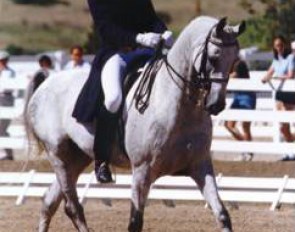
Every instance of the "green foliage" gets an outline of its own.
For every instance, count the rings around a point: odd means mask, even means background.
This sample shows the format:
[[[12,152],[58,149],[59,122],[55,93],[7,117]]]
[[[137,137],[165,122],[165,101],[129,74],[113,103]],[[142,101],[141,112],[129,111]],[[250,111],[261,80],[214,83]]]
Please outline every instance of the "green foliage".
[[[295,29],[294,25],[295,19],[295,0],[261,0],[259,1],[265,5],[265,12],[261,15],[255,16],[247,21],[247,28],[246,33],[242,36],[240,41],[243,46],[256,45],[263,49],[270,49],[272,45],[272,40],[274,36],[278,35],[282,35],[290,40],[295,40]],[[253,5],[247,0],[240,0],[241,4],[250,14],[255,14],[255,10],[253,9]]]
[[[20,25],[22,24],[14,25],[11,24],[7,25],[0,25],[0,40],[8,42],[5,44],[12,46],[11,50],[18,50],[14,48],[23,48],[23,53],[27,54],[38,53],[42,51],[51,50],[63,49],[68,50],[72,45],[77,44],[83,44],[87,39],[87,28],[73,27],[66,25],[61,25],[58,23],[52,25],[46,24],[36,25],[28,24]]]
[[[98,34],[95,28],[94,24],[92,24],[92,28],[91,32],[88,33],[87,40],[85,44],[84,45],[84,49],[86,53],[91,54],[89,53],[94,53],[94,54],[98,51],[100,44],[100,39]]]
[[[17,4],[28,4],[43,5],[50,5],[55,4],[59,2],[58,0],[10,0]]]
[[[9,44],[6,48],[5,50],[10,54],[13,55],[22,55],[24,53],[24,49],[21,47],[13,44]]]

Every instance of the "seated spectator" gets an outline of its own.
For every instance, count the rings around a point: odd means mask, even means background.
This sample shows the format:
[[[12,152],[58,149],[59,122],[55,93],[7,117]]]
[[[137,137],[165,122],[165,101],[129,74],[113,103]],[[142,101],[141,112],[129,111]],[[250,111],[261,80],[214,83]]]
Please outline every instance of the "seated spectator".
[[[294,56],[291,52],[289,44],[284,37],[278,35],[273,41],[273,48],[274,58],[272,63],[267,72],[266,76],[262,79],[263,83],[269,82],[272,78],[276,78],[281,80],[285,80],[294,78],[295,71],[294,60]],[[277,91],[275,96],[276,102],[276,109],[280,111],[287,111],[294,110],[295,102],[295,92],[287,92]],[[290,131],[290,123],[281,123],[280,129],[285,141],[288,142],[293,142],[294,139]],[[295,160],[295,153],[290,154],[286,154],[282,159],[282,161],[286,161]]]
[[[9,55],[10,54],[5,51],[0,51],[0,82],[2,78],[3,79],[11,78],[15,78],[15,72],[8,65],[9,59]],[[0,106],[8,107],[13,106],[14,102],[13,90],[5,90],[1,92],[0,93]],[[7,131],[11,121],[10,119],[1,119],[0,122],[0,137],[9,137],[9,133]],[[12,149],[4,149],[5,153],[4,155],[0,155],[0,160],[13,160],[13,153]]]
[[[293,56],[295,56],[295,40],[291,43],[291,47]]]
[[[73,46],[70,51],[71,55],[71,61],[70,61],[65,65],[64,69],[67,69],[84,68],[90,69],[91,67],[91,66],[88,62],[83,59],[84,52],[82,47],[75,45],[77,46]]]
[[[232,105],[229,107],[232,109],[251,110],[255,109],[256,105],[256,95],[254,92],[246,91],[239,91],[233,93],[233,97],[234,96]],[[252,122],[242,122],[242,132],[236,126],[237,121],[226,121],[225,126],[235,139],[242,141],[251,141],[252,139],[250,127]],[[230,78],[234,78],[249,79],[250,77],[249,71],[246,63],[240,59],[239,59],[234,62],[232,69],[230,73]],[[242,155],[242,160],[250,161],[253,157],[253,153],[244,152]]]
[[[33,78],[33,84],[34,82],[33,90],[35,91],[44,80],[49,76],[52,71],[53,73],[53,66],[52,61],[50,57],[46,55],[43,55],[39,58],[39,62],[40,70],[38,70],[35,74]]]

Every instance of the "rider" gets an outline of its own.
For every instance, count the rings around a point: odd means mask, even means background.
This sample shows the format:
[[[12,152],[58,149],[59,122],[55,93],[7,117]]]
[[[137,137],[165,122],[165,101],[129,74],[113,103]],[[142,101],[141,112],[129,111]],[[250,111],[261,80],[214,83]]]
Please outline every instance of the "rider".
[[[114,138],[114,131],[118,122],[118,112],[122,102],[122,78],[126,71],[126,67],[134,58],[142,55],[150,57],[153,53],[153,49],[157,46],[161,39],[161,34],[167,30],[166,26],[157,16],[150,0],[88,0],[89,8],[100,37],[101,46],[93,62],[92,68],[89,77],[80,94],[74,110],[73,115],[79,123],[86,123],[93,122],[96,118],[96,132],[94,144],[95,162],[95,170],[97,181],[105,183],[112,181],[111,171],[108,166],[111,150],[111,144]],[[172,36],[165,38],[165,44],[170,47],[173,42]]]

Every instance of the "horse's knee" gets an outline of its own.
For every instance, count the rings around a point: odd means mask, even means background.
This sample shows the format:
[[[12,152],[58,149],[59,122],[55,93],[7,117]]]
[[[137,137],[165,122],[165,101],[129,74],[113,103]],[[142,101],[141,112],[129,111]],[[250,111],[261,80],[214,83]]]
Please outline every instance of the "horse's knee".
[[[115,113],[119,110],[122,100],[122,94],[120,93],[116,93],[118,94],[115,94],[111,96],[106,97],[105,100],[105,105],[106,109],[110,112]]]

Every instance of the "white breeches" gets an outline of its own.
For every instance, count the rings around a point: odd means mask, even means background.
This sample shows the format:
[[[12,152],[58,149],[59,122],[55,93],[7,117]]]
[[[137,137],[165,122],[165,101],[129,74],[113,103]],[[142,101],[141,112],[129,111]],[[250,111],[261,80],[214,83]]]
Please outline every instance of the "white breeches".
[[[123,74],[126,68],[127,64],[119,54],[115,54],[106,62],[102,70],[101,77],[102,88],[104,92],[104,103],[107,110],[113,113],[115,113],[118,111],[122,101],[122,82]]]
[[[127,64],[133,59],[138,56],[145,54],[152,55],[154,50],[148,49],[138,49],[132,52],[124,53],[119,53],[112,56],[105,64],[102,70],[101,77],[102,88],[104,93],[104,103],[107,110],[115,114],[119,109],[122,101],[122,88],[123,78],[126,71]]]

